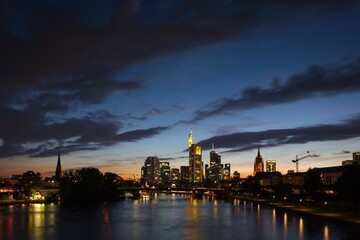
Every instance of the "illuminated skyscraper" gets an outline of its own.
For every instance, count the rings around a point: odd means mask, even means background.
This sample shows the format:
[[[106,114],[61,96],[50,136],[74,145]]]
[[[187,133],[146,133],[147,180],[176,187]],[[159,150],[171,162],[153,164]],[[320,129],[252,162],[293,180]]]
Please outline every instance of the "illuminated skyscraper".
[[[276,160],[266,160],[266,172],[275,172],[276,170]]]
[[[223,169],[223,180],[230,180],[231,167],[230,163],[229,163],[225,164],[225,165]]]
[[[158,184],[160,181],[160,162],[158,158],[157,157],[149,156],[145,161],[144,166],[142,169],[142,182],[147,182],[153,184]]]
[[[193,143],[192,135],[192,131],[190,131],[189,138],[188,137],[189,151],[189,168],[190,178],[190,182],[194,183],[198,183],[202,182],[202,177],[203,173],[202,166],[203,168],[202,157],[202,150],[201,146],[197,146],[197,145]]]
[[[214,144],[212,144],[212,150],[210,152],[210,167],[221,164],[221,155],[217,154],[214,148]]]
[[[56,169],[55,175],[55,179],[58,181],[60,181],[60,180],[62,176],[62,172],[60,158],[60,149],[58,152],[58,159]]]
[[[160,162],[160,181],[162,184],[166,184],[170,182],[170,167],[169,162]]]
[[[260,146],[258,149],[258,154],[255,159],[254,166],[254,171],[253,175],[256,176],[254,175],[258,172],[264,172],[264,166],[262,156],[260,154]]]
[[[212,149],[210,152],[210,167],[209,165],[206,169],[207,175],[206,173],[206,178],[209,179],[214,182],[220,181],[222,178],[223,172],[222,174],[221,155],[217,154],[214,148],[214,144],[212,144]]]

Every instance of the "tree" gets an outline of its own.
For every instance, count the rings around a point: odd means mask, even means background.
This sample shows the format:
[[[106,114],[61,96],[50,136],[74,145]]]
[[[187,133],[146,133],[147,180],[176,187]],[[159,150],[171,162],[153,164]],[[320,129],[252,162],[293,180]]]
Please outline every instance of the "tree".
[[[81,203],[90,203],[99,202],[104,200],[104,181],[102,173],[98,169],[94,168],[84,168],[70,174],[65,175],[62,180],[61,188],[61,192],[62,198],[64,202]]]
[[[310,168],[306,173],[304,179],[304,183],[303,188],[304,190],[306,195],[312,198],[316,201],[321,201],[322,199],[323,193],[322,195],[323,187],[323,186],[319,169],[316,168],[312,169]]]
[[[106,200],[110,201],[118,199],[120,194],[119,187],[124,184],[124,180],[121,177],[114,173],[108,172],[106,172],[104,176],[104,180],[105,198]]]
[[[355,164],[346,168],[335,184],[335,189],[337,192],[339,199],[343,201],[344,202],[353,204],[357,210],[360,200],[360,185],[358,184],[360,173],[360,165],[356,164]]]
[[[24,191],[24,194],[28,196],[34,193],[40,189],[41,185],[42,178],[40,172],[28,171],[27,172],[23,173],[21,180],[19,180],[20,184]]]
[[[66,203],[76,203],[80,204],[87,203],[92,203],[104,201],[111,201],[116,200],[120,196],[119,187],[124,186],[124,181],[121,177],[114,173],[108,172],[104,175],[96,168],[84,168],[79,170],[69,172],[64,174],[61,185],[61,191],[62,201]]]

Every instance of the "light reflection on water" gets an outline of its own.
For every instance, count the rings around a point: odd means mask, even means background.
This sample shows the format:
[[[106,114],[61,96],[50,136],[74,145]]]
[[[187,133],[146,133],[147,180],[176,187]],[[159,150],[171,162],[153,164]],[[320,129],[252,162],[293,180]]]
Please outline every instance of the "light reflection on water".
[[[258,204],[237,200],[229,202],[213,199],[192,199],[185,195],[153,194],[150,199],[128,200],[110,204],[103,204],[87,207],[65,207],[54,204],[41,204],[19,205],[0,207],[0,239],[119,239],[257,239],[319,239],[324,240],[337,239],[352,239],[351,236],[359,235],[358,230],[332,224],[324,223],[315,219],[305,218]]]

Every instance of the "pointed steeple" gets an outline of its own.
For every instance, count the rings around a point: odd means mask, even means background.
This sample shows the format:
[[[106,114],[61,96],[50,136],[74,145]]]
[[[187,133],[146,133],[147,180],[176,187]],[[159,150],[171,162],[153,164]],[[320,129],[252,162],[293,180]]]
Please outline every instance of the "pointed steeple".
[[[214,143],[212,143],[212,151],[215,151],[214,147]]]
[[[264,172],[264,166],[262,157],[260,153],[260,145],[258,148],[258,153],[255,159],[254,166],[254,171],[253,175],[254,175],[258,172]]]
[[[56,168],[55,177],[57,181],[61,181],[60,180],[62,176],[61,164],[60,159],[60,150],[59,148],[58,155],[58,159]]]

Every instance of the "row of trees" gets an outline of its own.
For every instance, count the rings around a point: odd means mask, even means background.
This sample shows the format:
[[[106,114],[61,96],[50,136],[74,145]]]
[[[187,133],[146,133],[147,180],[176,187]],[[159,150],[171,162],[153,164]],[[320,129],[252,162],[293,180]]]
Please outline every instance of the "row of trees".
[[[59,185],[53,185],[52,188],[56,188],[60,187],[60,191],[61,201],[68,203],[89,203],[105,201],[113,201],[124,195],[118,188],[129,186],[135,183],[130,183],[115,173],[107,172],[103,174],[96,168],[84,168],[82,169],[65,172],[63,177],[61,179]],[[21,199],[29,197],[42,190],[49,187],[48,185],[44,185],[42,177],[39,172],[32,171],[28,171],[16,177],[17,181],[15,185],[9,181],[0,181],[0,187],[14,190],[13,195],[14,199]]]
[[[107,172],[103,174],[96,168],[82,168],[84,169],[69,172],[64,174],[61,180],[60,184],[61,200],[65,203],[91,203],[103,201],[112,201],[117,199],[122,196],[122,192],[118,189],[126,185],[126,183],[123,178],[116,174],[115,173]]]

